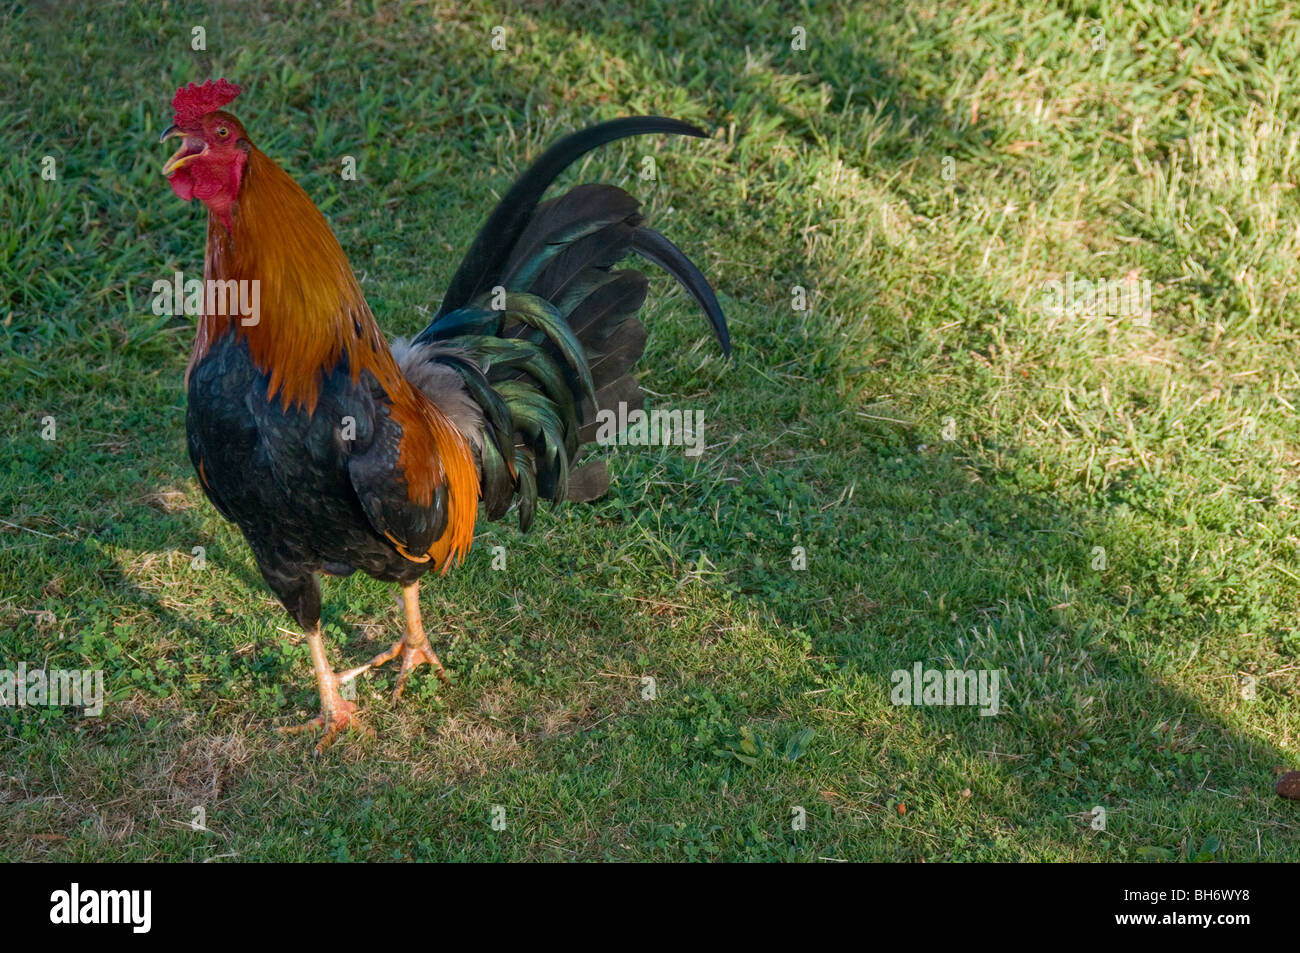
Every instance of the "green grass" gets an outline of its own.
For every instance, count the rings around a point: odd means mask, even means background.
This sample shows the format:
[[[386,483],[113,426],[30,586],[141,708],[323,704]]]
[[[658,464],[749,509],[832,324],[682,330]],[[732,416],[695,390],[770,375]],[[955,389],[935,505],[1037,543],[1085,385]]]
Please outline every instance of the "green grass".
[[[329,13],[304,5],[0,7],[0,555],[0,663],[104,670],[112,699],[100,719],[52,709],[0,709],[0,858],[37,859],[1183,860],[1207,845],[1220,860],[1300,859],[1300,807],[1272,794],[1276,770],[1300,768],[1297,345],[1300,25],[1283,4],[987,3],[801,5],[726,0],[694,13],[677,4],[369,4]],[[170,95],[180,83],[223,75],[246,86],[233,111],[327,213],[390,334],[421,328],[492,201],[550,140],[601,118],[655,112],[704,124],[712,141],[642,139],[602,150],[563,180],[621,183],[646,201],[649,218],[698,261],[721,294],[737,349],[723,363],[690,301],[664,277],[653,278],[644,382],[659,406],[704,410],[709,449],[619,448],[608,498],[541,514],[532,534],[484,523],[466,566],[423,587],[425,621],[455,679],[450,691],[422,672],[400,705],[390,703],[391,671],[362,678],[358,693],[377,738],[347,737],[316,762],[308,739],[270,731],[315,714],[307,649],[261,581],[245,543],[203,498],[185,455],[183,376],[193,322],[151,315],[151,282],[202,266],[203,212],[176,200],[159,174]],[[327,636],[336,663],[358,664],[401,631],[394,587],[359,577],[325,582]],[[917,663],[1002,673],[1002,713],[890,704],[890,673]],[[1045,309],[1045,288],[1069,274],[1095,281],[1150,280],[1152,321]],[[358,158],[360,181],[339,180],[341,156]],[[193,25],[206,27],[207,52],[189,50]],[[44,155],[56,157],[58,181],[40,180]],[[658,180],[641,180],[642,157],[655,156]],[[507,51],[491,49],[494,25],[506,25]],[[792,547],[806,547],[807,571],[791,569]],[[807,50],[790,49],[794,26],[807,29]],[[796,284],[811,307],[791,309]]]

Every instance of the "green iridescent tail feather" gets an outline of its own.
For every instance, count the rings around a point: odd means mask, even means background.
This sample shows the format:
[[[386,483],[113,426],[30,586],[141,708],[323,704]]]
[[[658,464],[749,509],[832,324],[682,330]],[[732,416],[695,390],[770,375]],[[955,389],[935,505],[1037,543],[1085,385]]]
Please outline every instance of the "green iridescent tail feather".
[[[726,355],[731,350],[726,322],[713,291],[699,269],[665,237],[644,227],[636,199],[609,185],[580,185],[558,198],[538,204],[542,194],[563,169],[589,150],[618,138],[658,131],[703,136],[702,131],[673,119],[646,117],[614,120],[567,137],[548,150],[508,192],[479,233],[435,319],[410,345],[425,348],[426,360],[451,368],[482,415],[481,434],[475,435],[483,499],[489,518],[500,518],[517,497],[521,529],[531,524],[538,496],[552,501],[596,499],[608,489],[608,475],[601,460],[578,466],[583,444],[594,441],[596,411],[623,403],[639,409],[645,397],[631,371],[645,348],[646,332],[637,315],[647,293],[646,276],[633,269],[613,270],[630,253],[645,258],[672,274],[702,307]]]

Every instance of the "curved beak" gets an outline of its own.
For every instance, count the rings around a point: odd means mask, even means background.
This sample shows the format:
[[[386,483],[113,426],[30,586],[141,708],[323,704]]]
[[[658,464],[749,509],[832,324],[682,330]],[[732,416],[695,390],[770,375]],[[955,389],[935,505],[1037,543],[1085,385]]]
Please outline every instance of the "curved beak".
[[[164,131],[161,136],[159,142],[163,142],[171,138],[182,137],[182,145],[169,159],[162,168],[163,176],[169,176],[200,155],[206,150],[206,143],[200,138],[188,135],[174,125]]]

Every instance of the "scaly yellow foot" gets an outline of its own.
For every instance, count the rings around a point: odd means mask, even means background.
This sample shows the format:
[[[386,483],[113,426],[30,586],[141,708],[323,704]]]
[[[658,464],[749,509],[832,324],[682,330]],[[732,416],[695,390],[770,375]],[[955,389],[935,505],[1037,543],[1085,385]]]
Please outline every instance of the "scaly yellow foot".
[[[317,756],[333,743],[345,729],[355,728],[372,737],[373,733],[358,718],[356,705],[342,697],[338,687],[356,674],[335,673],[328,663],[318,624],[307,636],[320,692],[321,714],[304,725],[280,727],[279,732],[292,734],[315,728],[323,729],[323,733],[314,749]]]
[[[399,643],[402,656],[402,663],[394,691],[394,699],[400,699],[407,679],[411,671],[423,664],[433,665],[434,673],[445,685],[451,686],[446,672],[439,658],[426,641],[423,645],[417,646],[405,643]]]
[[[315,754],[319,755],[334,742],[342,731],[351,728],[356,728],[368,736],[373,737],[373,732],[359,720],[355,704],[339,697],[328,716],[325,712],[304,724],[278,727],[277,731],[288,734],[294,734],[313,729],[325,729],[314,750]]]
[[[387,650],[378,654],[364,665],[344,673],[340,677],[345,681],[371,668],[387,663],[400,655],[402,662],[394,693],[394,700],[401,698],[407,679],[413,670],[424,664],[431,664],[435,674],[446,686],[451,684],[440,660],[431,647],[423,630],[418,601],[418,589],[416,583],[403,587],[406,622],[406,633],[402,640],[395,643]]]

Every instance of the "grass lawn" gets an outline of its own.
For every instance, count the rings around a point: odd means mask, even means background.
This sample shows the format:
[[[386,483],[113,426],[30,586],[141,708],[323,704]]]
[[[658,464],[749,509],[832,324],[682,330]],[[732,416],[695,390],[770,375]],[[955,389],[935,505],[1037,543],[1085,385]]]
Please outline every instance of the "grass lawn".
[[[1295,267],[1300,236],[1300,25],[1285,5],[1124,3],[772,3],[431,3],[379,5],[0,4],[0,667],[103,669],[110,698],[101,718],[55,708],[0,708],[0,858],[76,860],[1300,860],[1300,805],[1273,794],[1277,771],[1300,768],[1300,489]],[[204,210],[177,201],[160,174],[174,88],[221,75],[245,85],[231,111],[326,212],[388,333],[422,328],[480,222],[524,165],[564,132],[617,115],[662,113],[704,125],[712,140],[645,138],[605,147],[562,180],[621,183],[711,278],[730,320],[735,356],[723,362],[695,305],[662,274],[652,278],[643,382],[657,407],[703,410],[707,450],[627,446],[611,451],[614,488],[602,502],[542,511],[531,534],[484,521],[466,565],[423,586],[424,621],[454,679],[446,690],[424,668],[395,706],[390,669],[360,679],[357,697],[377,737],[347,736],[316,761],[308,738],[272,732],[317,713],[308,649],[263,583],[244,540],[204,499],[185,453],[183,377],[194,321],[151,313],[153,281],[202,271]],[[338,666],[359,664],[402,631],[396,588],[360,576],[324,582],[326,636]],[[893,705],[891,672],[923,667],[999,673],[1000,708]],[[1086,291],[1149,288],[1149,307]],[[357,181],[340,178],[342,156],[357,159]]]

